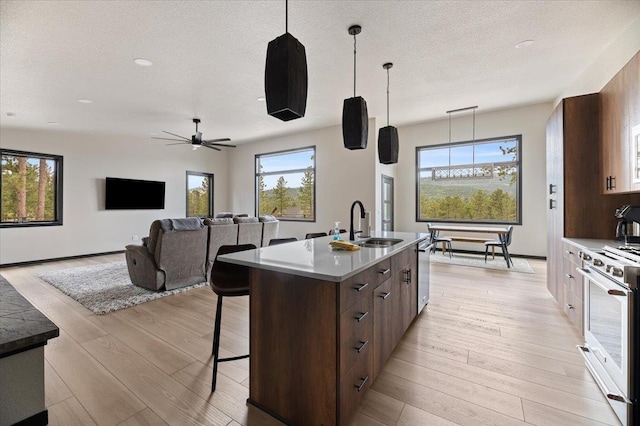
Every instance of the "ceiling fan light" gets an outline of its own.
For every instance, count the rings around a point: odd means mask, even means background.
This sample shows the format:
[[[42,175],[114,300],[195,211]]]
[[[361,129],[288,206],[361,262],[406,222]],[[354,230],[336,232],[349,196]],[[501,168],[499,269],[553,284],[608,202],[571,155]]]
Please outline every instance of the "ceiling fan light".
[[[265,72],[265,95],[268,114],[283,121],[288,121],[299,118],[304,117],[306,108],[308,76],[305,47],[294,37],[288,32],[268,43]]]
[[[350,98],[344,100],[343,104],[342,123],[342,127],[344,147],[351,150],[365,149],[367,147],[368,135],[368,118],[367,105],[364,98],[359,96]]]
[[[393,164],[398,162],[399,146],[399,141],[397,128],[393,126],[387,126],[379,129],[378,138],[378,150],[379,162],[383,164]]]

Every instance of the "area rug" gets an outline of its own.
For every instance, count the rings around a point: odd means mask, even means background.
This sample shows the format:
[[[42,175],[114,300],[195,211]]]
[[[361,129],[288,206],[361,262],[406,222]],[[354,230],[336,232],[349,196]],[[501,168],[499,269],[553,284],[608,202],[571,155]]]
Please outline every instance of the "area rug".
[[[101,264],[48,272],[39,275],[40,278],[74,299],[93,312],[100,315],[126,308],[153,300],[184,292],[207,285],[207,282],[164,292],[156,292],[132,285],[125,261],[111,263]]]
[[[526,273],[535,273],[525,258],[512,258],[514,264],[508,269],[504,257],[496,255],[495,259],[491,259],[489,254],[486,264],[484,260],[484,254],[458,253],[454,252],[452,258],[449,258],[448,253],[443,255],[441,252],[431,254],[430,259],[432,262],[474,267],[507,271]]]

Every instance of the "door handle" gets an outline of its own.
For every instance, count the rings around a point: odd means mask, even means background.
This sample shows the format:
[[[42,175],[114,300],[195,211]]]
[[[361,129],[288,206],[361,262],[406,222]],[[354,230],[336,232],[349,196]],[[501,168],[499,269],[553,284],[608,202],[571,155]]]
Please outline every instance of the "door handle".
[[[549,209],[554,209],[556,206],[556,200],[552,199],[550,199],[549,202]]]
[[[550,184],[549,185],[549,194],[552,195],[550,194],[555,194],[556,192],[556,186],[558,185]]]

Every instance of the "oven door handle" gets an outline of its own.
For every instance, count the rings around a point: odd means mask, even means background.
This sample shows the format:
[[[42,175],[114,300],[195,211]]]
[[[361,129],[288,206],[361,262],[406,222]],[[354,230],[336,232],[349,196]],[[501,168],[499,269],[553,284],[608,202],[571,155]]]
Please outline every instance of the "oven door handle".
[[[618,285],[614,285],[620,288],[613,289],[603,284],[596,278],[596,274],[593,274],[590,269],[586,268],[576,268],[577,272],[581,275],[589,280],[595,284],[610,295],[617,296],[628,296],[629,293],[630,292]]]
[[[610,392],[605,383],[597,373],[594,366],[588,357],[587,358],[586,352],[590,352],[590,348],[586,346],[576,345],[585,362],[596,383],[601,390],[607,398],[613,400],[631,405],[633,404],[632,401],[625,396],[620,392],[620,394],[617,394]]]

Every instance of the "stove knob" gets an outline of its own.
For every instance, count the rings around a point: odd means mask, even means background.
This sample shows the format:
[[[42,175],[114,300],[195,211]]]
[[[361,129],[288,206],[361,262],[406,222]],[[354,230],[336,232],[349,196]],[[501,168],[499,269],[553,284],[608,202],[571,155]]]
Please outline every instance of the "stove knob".
[[[619,277],[623,277],[623,270],[619,268],[613,267],[611,272],[613,276]]]
[[[584,253],[583,256],[583,260],[588,261],[592,259],[592,257],[588,254]]]
[[[597,266],[603,266],[604,264],[602,260],[598,259],[594,259],[593,262],[594,265]]]
[[[606,265],[605,269],[607,273],[609,273],[613,267],[613,265]]]

